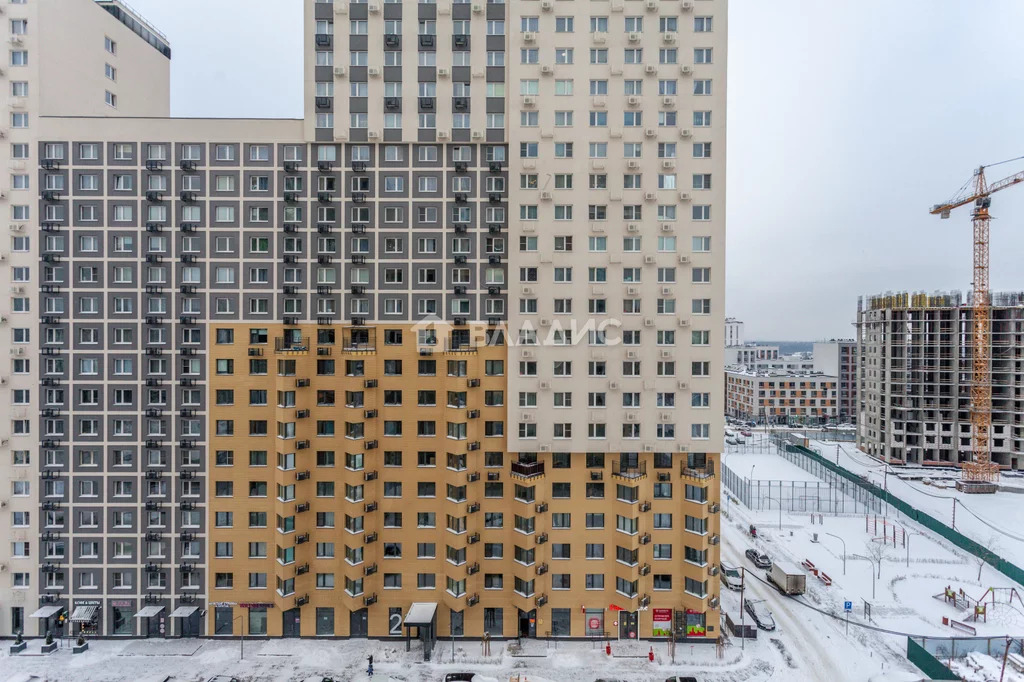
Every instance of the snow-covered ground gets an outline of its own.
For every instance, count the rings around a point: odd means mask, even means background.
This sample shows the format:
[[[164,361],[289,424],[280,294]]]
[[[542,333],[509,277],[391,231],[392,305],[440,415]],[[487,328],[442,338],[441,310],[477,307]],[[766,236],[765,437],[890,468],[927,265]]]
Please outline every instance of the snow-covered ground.
[[[957,675],[967,682],[1024,682],[1024,675],[1018,672],[1011,666],[1007,665],[1004,673],[1002,661],[980,653],[972,653],[962,659],[954,660],[950,667]]]
[[[1021,478],[1003,475],[1001,484],[1022,489],[1021,493],[1003,491],[995,494],[970,495],[959,492],[952,486],[949,472],[897,467],[889,467],[859,450],[851,443],[812,441],[811,446],[819,450],[823,456],[852,472],[862,476],[880,486],[886,486],[890,493],[947,524],[1006,559],[1024,568],[1024,530],[1018,526],[1024,504],[1024,491]],[[954,499],[956,500],[954,525]]]

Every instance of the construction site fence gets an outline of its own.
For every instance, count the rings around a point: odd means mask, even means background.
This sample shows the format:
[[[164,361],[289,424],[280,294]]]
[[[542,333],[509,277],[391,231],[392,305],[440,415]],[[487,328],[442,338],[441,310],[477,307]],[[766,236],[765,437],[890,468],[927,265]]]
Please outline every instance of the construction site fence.
[[[1004,636],[986,637],[914,637],[908,639],[919,647],[947,670],[950,669],[942,661],[946,662],[965,657],[971,653],[980,653],[1001,661],[1005,655],[1024,655],[1024,641],[1021,637]],[[950,678],[936,678],[932,679],[957,679],[956,677]],[[913,661],[917,666],[921,667],[917,662]]]
[[[784,457],[823,480],[815,481],[770,480],[751,479],[740,475],[733,471],[725,464],[721,466],[723,482],[728,490],[749,509],[761,511],[781,509],[790,513],[810,513],[849,514],[882,513],[882,502],[871,494],[812,462],[803,462],[799,454],[779,453]],[[807,467],[819,469],[815,471]]]
[[[798,455],[845,479],[883,502],[887,503],[912,520],[935,532],[959,548],[985,561],[994,568],[1019,584],[1024,584],[1024,570],[975,541],[965,536],[934,517],[918,509],[873,483],[823,457],[820,453],[805,447],[784,442],[780,436],[772,436],[779,454],[788,453]],[[813,473],[812,469],[804,469]]]
[[[909,636],[907,642],[907,658],[932,680],[958,680],[961,679],[923,646]]]

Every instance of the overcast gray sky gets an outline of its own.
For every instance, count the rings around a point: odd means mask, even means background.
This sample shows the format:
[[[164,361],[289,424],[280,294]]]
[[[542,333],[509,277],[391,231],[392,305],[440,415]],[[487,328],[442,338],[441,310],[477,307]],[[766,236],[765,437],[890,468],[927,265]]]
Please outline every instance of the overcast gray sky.
[[[734,0],[730,5],[727,312],[746,321],[748,339],[805,340],[852,335],[857,295],[895,290],[969,289],[971,285],[971,237],[969,209],[965,206],[944,222],[926,210],[951,196],[979,165],[1024,155],[1024,39],[1024,1],[1011,0]],[[302,0],[131,0],[132,5],[168,35],[172,44],[172,111],[173,115],[302,117]],[[1024,249],[1024,186],[993,198],[992,289],[1024,289],[1020,260]],[[990,180],[1024,170],[1024,161],[991,169]]]

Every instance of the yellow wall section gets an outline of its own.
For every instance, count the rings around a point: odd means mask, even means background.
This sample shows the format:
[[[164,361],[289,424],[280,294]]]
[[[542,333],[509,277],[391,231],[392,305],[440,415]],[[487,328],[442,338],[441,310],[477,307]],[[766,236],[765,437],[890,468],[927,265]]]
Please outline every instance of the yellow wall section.
[[[465,637],[482,636],[485,609],[502,608],[502,634],[518,636],[521,611],[532,614],[537,637],[551,632],[551,608],[571,610],[571,637],[585,636],[585,609],[603,609],[603,629],[615,637],[613,605],[638,614],[639,637],[651,637],[655,608],[706,613],[709,638],[718,634],[718,577],[718,475],[718,455],[708,455],[708,470],[688,468],[686,453],[675,453],[668,468],[655,468],[654,453],[639,453],[639,468],[621,471],[617,453],[588,468],[585,453],[571,453],[567,469],[559,453],[537,453],[537,464],[518,464],[519,454],[506,452],[504,436],[485,436],[486,422],[507,422],[506,377],[490,360],[509,368],[506,346],[479,345],[451,351],[446,327],[438,327],[435,347],[420,346],[413,325],[383,325],[367,328],[370,344],[353,347],[350,327],[334,327],[335,343],[317,344],[318,326],[298,326],[299,343],[285,343],[283,325],[269,326],[266,343],[250,344],[250,324],[217,325],[214,329],[233,329],[233,344],[211,344],[210,415],[210,603],[234,603],[234,634],[250,634],[244,603],[268,603],[267,635],[282,636],[284,612],[299,608],[301,636],[316,636],[316,608],[334,608],[334,636],[350,636],[350,613],[366,608],[369,637],[389,635],[389,607],[406,612],[413,601],[437,602],[439,635],[450,634],[450,610],[463,611]],[[708,583],[705,598],[685,593],[685,577]],[[708,520],[705,535],[685,531],[685,515]],[[685,501],[685,485],[706,488],[706,503]],[[616,577],[639,583],[632,599],[616,591]],[[686,561],[685,547],[708,551],[704,566]],[[249,511],[267,512],[267,528],[249,528]],[[267,406],[249,406],[249,390],[267,390]],[[277,422],[295,422],[295,438],[277,438]],[[447,423],[466,423],[466,439],[448,438]],[[425,377],[417,372],[419,360],[436,360],[437,374]],[[617,546],[638,553],[635,566],[617,561]],[[362,439],[346,437],[346,422],[362,422],[365,430]],[[268,436],[250,436],[249,420],[266,420]],[[604,529],[586,529],[587,513],[604,513]],[[618,516],[637,520],[636,534],[616,530]],[[448,391],[466,393],[466,407],[447,407]],[[435,391],[437,406],[417,406],[418,391]],[[278,391],[295,391],[295,407],[278,407]],[[216,512],[233,512],[232,528],[215,528]],[[249,558],[249,542],[266,542],[266,558]],[[418,421],[435,421],[436,436],[417,436]],[[267,466],[249,466],[249,452],[267,450]],[[586,544],[604,544],[604,559],[586,559]],[[363,392],[362,407],[345,407],[346,391]],[[317,422],[334,419],[334,436],[317,436]],[[249,589],[249,573],[266,573],[266,588]],[[267,360],[267,375],[249,375],[250,360]],[[317,527],[318,512],[334,512],[334,528]],[[420,512],[434,512],[436,528],[417,527]],[[384,405],[385,391],[402,390],[401,406]],[[619,484],[636,490],[634,502],[616,500]],[[671,529],[655,529],[654,514],[672,514]],[[604,589],[587,589],[587,573],[604,575]],[[436,452],[436,466],[418,466],[418,452]],[[363,376],[346,376],[346,361],[362,361]],[[218,390],[234,390],[233,405],[216,405]],[[484,528],[487,513],[502,513],[502,528]],[[434,558],[417,558],[419,543],[435,543]],[[334,558],[317,558],[317,545],[334,542]],[[294,592],[282,596],[276,589],[278,580],[294,579]],[[295,375],[278,376],[280,360],[294,360]],[[334,451],[334,466],[317,466],[319,451]],[[552,483],[568,483],[569,498],[553,498]],[[402,375],[385,375],[385,361],[401,360]],[[401,436],[385,435],[385,421],[402,421]],[[449,376],[448,361],[465,362],[465,376]],[[277,456],[295,453],[295,469],[279,468]],[[346,562],[346,546],[364,551],[360,564]],[[671,590],[654,590],[654,576],[671,576]],[[233,542],[232,558],[215,557],[216,545]],[[294,531],[280,532],[276,517],[294,517]],[[334,406],[318,405],[318,391],[334,391]],[[266,482],[266,497],[250,497],[250,483]],[[655,484],[671,484],[671,498],[654,498]],[[569,559],[552,558],[553,545],[569,544]],[[516,593],[516,579],[534,581],[532,594]],[[503,575],[501,589],[485,588],[485,575]],[[278,500],[278,486],[295,486],[295,499]],[[360,595],[346,593],[346,579],[364,581]],[[485,558],[485,545],[503,545],[502,558]],[[231,419],[234,435],[217,435],[217,422]],[[233,482],[232,497],[217,496],[217,482]],[[516,547],[534,552],[532,564],[516,561]],[[233,359],[233,374],[217,374],[218,360]],[[435,497],[420,497],[418,483],[435,483]],[[434,575],[434,588],[418,589],[418,574]],[[552,589],[555,575],[569,574],[569,589]],[[588,497],[587,485],[604,483],[604,498]],[[385,527],[385,514],[402,513],[401,527]],[[363,455],[363,468],[346,467],[346,454]],[[671,559],[654,559],[654,546],[671,546]],[[346,530],[346,517],[364,519],[361,532]],[[293,563],[276,559],[278,548],[294,548]],[[386,466],[385,452],[401,452],[401,466]],[[334,360],[334,374],[318,374],[318,361]],[[401,483],[401,497],[385,497],[385,484]],[[553,516],[568,513],[569,528],[552,528]],[[459,597],[447,590],[449,579],[466,582]],[[232,587],[217,588],[217,574],[232,573]],[[362,499],[346,499],[347,486],[363,486]],[[317,574],[333,574],[333,588],[317,586]],[[386,330],[401,331],[401,343],[385,344]],[[233,465],[218,465],[218,452],[233,452]],[[317,496],[318,484],[333,483],[333,496]],[[449,486],[466,488],[465,498],[449,499]],[[401,588],[385,586],[385,576],[401,575]],[[214,609],[211,605],[206,631],[214,633]],[[449,467],[449,454],[467,462]],[[386,556],[385,546],[397,551],[401,557]]]

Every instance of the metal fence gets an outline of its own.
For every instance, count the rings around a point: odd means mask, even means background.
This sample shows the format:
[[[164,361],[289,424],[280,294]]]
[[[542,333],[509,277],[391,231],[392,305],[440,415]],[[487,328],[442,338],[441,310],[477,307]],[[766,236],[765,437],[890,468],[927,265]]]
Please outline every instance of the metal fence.
[[[880,500],[889,504],[911,519],[940,535],[959,548],[980,558],[984,557],[988,564],[1014,581],[1024,584],[1024,570],[977,542],[954,530],[939,520],[907,503],[890,492],[827,460],[819,453],[797,445],[786,444],[776,439],[776,444],[784,451],[800,456],[811,462],[815,462]]]
[[[810,481],[751,479],[739,475],[723,463],[721,467],[723,482],[728,490],[748,508],[754,510],[769,510],[773,509],[796,513],[859,514],[875,512],[881,513],[882,502],[871,494],[816,463],[806,461],[799,455],[782,451],[779,455],[822,480]]]
[[[924,647],[912,638],[907,637],[907,658],[932,680],[959,680],[960,678],[956,675],[944,664],[940,661],[930,652]]]

